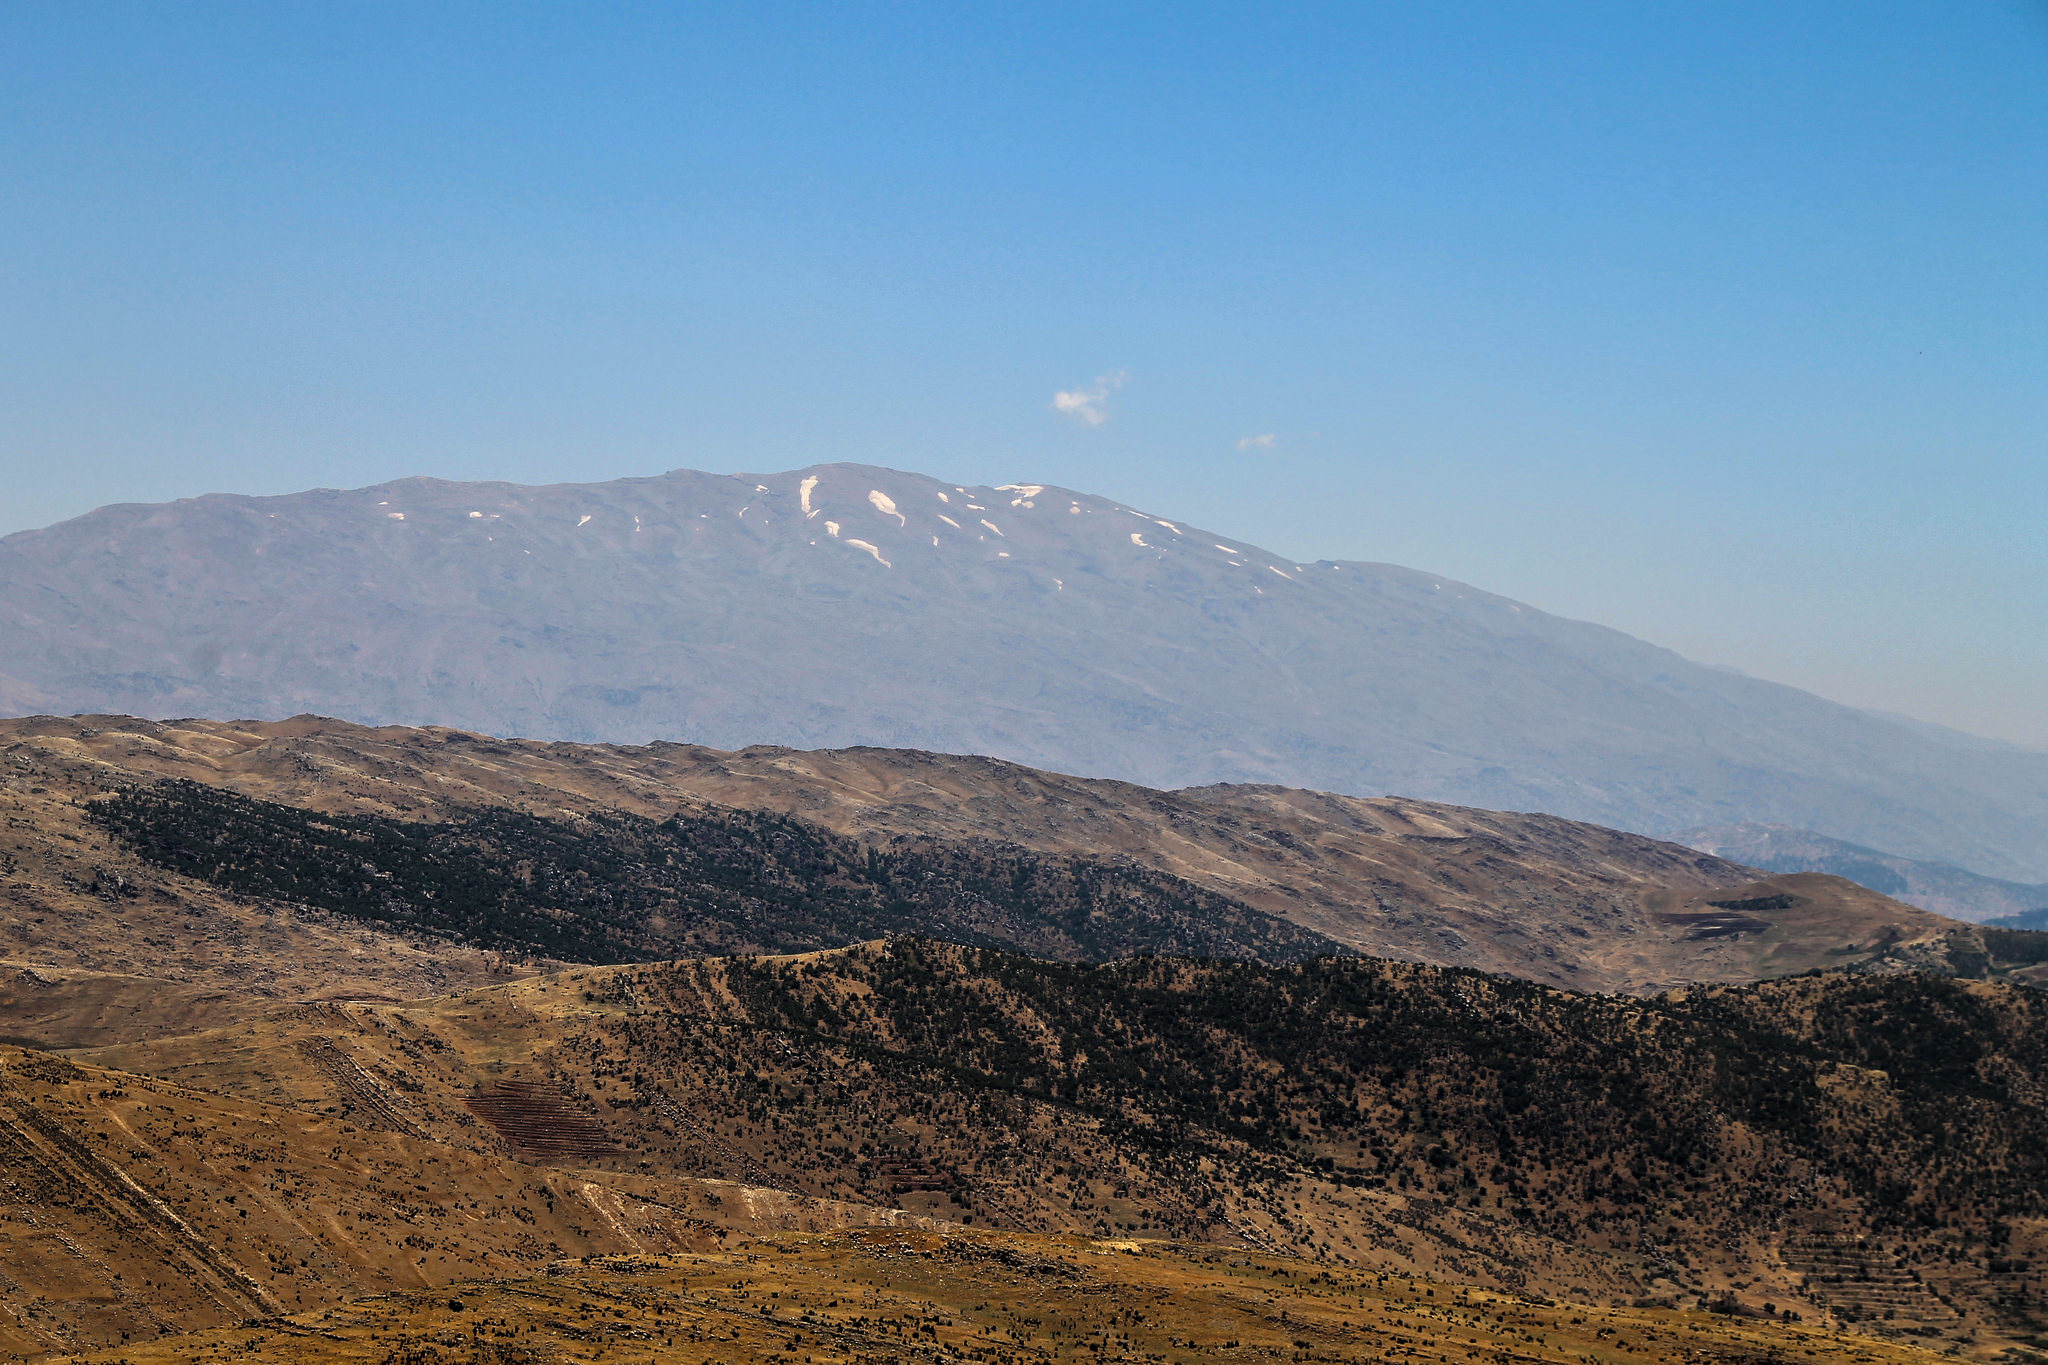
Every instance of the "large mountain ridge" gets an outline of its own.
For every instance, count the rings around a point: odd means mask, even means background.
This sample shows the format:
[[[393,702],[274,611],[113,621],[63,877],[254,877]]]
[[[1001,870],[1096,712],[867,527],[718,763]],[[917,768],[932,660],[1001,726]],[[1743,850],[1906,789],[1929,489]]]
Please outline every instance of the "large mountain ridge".
[[[1781,823],[2021,882],[2048,879],[2048,758],[1841,706],[1413,569],[1351,561],[1292,562],[1239,540],[1091,495],[1035,484],[979,488],[866,465],[823,465],[763,476],[696,473],[546,487],[409,479],[365,489],[118,506],[0,541],[0,711],[278,719],[302,712],[576,741],[891,747],[994,755],[1039,767],[1171,788],[1234,781],[1545,812],[1653,834],[1723,823]]]

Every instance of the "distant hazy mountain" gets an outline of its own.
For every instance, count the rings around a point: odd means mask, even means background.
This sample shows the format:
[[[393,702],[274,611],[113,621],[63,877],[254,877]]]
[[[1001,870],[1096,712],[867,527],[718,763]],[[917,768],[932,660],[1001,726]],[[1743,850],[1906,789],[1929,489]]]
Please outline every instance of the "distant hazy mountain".
[[[2017,928],[2048,929],[2048,885],[2018,883],[1981,876],[1950,864],[1911,859],[1782,825],[1736,824],[1679,831],[1671,836],[1675,842],[1750,866],[1781,873],[1818,872],[1844,877],[1898,900],[1957,919]]]
[[[1245,780],[1546,811],[1650,833],[1732,822],[1777,822],[2019,880],[2048,879],[2048,756],[1901,723],[1684,659],[1616,632],[1556,617],[1433,575],[1376,563],[1294,563],[1232,538],[1054,487],[965,488],[913,474],[835,464],[761,477],[692,473],[551,488],[409,480],[364,490],[120,506],[0,541],[0,710],[270,717],[313,711],[366,722],[446,723],[500,734],[610,741],[680,738],[728,748],[762,741],[809,747],[872,744],[994,754],[1045,767],[1169,786]]]

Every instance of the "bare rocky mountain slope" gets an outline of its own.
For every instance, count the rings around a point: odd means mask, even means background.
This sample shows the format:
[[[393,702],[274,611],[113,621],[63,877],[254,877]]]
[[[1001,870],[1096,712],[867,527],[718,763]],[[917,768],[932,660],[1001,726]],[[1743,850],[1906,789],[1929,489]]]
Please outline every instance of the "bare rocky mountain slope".
[[[0,721],[0,889],[12,913],[0,921],[0,952],[49,978],[22,996],[49,998],[45,1024],[13,1023],[20,1037],[56,1040],[73,992],[102,1012],[138,978],[170,977],[224,1011],[287,998],[403,997],[469,985],[549,961],[645,959],[695,952],[827,947],[905,928],[1073,959],[1189,950],[1282,961],[1334,950],[1485,969],[1588,990],[1647,991],[1696,982],[1740,982],[1824,967],[1996,971],[1979,931],[1825,875],[1770,876],[1690,849],[1562,819],[1256,786],[1163,791],[1047,773],[996,760],[874,749],[812,752],[554,744],[306,718],[279,723],[159,722],[99,717]],[[233,796],[235,807],[167,801],[182,823],[148,823],[167,781]],[[691,872],[690,840],[730,843],[740,829],[739,862]],[[291,879],[384,890],[294,894]],[[424,913],[439,884],[497,887],[463,892]],[[736,811],[794,820],[785,830],[739,820]],[[1080,916],[1076,895],[1116,902]]]
[[[1552,813],[1650,833],[1729,822],[1777,822],[2017,881],[2048,880],[2048,756],[1896,721],[1689,661],[1611,630],[1561,619],[1438,576],[1370,562],[1295,563],[1240,541],[1080,493],[1033,485],[974,489],[880,468],[826,465],[778,474],[723,477],[686,471],[596,485],[539,487],[409,480],[369,489],[118,506],[0,543],[0,711],[279,718],[302,712],[569,740],[890,747],[992,754],[1042,767],[1169,786],[1241,781]]]

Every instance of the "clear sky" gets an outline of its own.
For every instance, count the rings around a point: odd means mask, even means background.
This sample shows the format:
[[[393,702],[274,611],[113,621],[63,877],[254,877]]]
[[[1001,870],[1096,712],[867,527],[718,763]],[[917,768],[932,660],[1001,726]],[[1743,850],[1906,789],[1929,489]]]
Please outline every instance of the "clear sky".
[[[2048,744],[2048,2],[1173,5],[132,5],[0,4],[0,533],[47,523],[107,502],[363,484],[413,474],[539,482],[858,459],[970,481],[1059,483],[1116,497],[1295,555],[1405,562],[1839,699],[2033,744]]]

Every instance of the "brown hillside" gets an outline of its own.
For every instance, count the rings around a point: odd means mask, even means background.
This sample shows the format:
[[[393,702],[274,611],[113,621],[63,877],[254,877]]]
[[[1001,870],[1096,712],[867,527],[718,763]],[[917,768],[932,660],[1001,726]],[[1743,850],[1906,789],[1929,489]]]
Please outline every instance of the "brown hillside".
[[[1870,1365],[1925,1365],[1943,1358],[1928,1350],[1771,1318],[1633,1308],[1597,1308],[1295,1263],[1254,1253],[1206,1251],[1144,1239],[1056,1238],[950,1230],[865,1229],[835,1234],[766,1236],[733,1250],[552,1265],[542,1278],[461,1285],[458,1293],[390,1293],[347,1306],[74,1359],[130,1365],[225,1361],[303,1365],[471,1365],[475,1362],[661,1362],[665,1365],[835,1365],[934,1358],[1011,1365],[1050,1359],[1181,1363],[1239,1359],[1354,1361],[1386,1357],[1449,1365],[1480,1359],[1546,1365],[1629,1365],[1678,1359],[1726,1361],[1858,1361]]]
[[[820,1229],[905,1216],[720,1183],[538,1168],[423,1138],[383,1110],[371,1124],[264,1105],[16,1049],[0,1049],[0,1263],[6,1277],[0,1353],[17,1357],[155,1337],[340,1303],[376,1291],[446,1284],[458,1278],[529,1274],[563,1257],[713,1247],[734,1230]]]
[[[880,846],[914,838],[996,841],[1046,853],[1118,857],[1192,882],[1367,954],[1481,968],[1584,989],[1649,991],[1692,982],[1741,981],[1884,958],[1942,963],[1959,925],[1831,877],[1772,877],[1671,844],[1547,816],[1488,812],[1394,798],[1365,800],[1258,786],[1163,791],[1047,773],[993,760],[891,750],[719,752],[685,745],[589,746],[498,740],[445,730],[359,727],[310,717],[281,723],[151,722],[105,717],[0,721],[0,777],[10,809],[0,877],[25,914],[1,927],[0,954],[34,964],[151,976],[176,959],[178,980],[300,995],[404,997],[460,988],[513,968],[462,950],[276,907],[256,915],[207,889],[144,867],[82,822],[72,804],[125,784],[177,776],[316,811],[373,813],[421,821],[484,805],[564,819],[614,809],[659,819],[691,803],[783,812]]]
[[[95,1062],[484,1159],[562,1159],[619,1177],[727,1180],[839,1205],[872,1205],[999,1231],[1161,1239],[1263,1250],[1310,1261],[1584,1302],[1767,1303],[1933,1341],[1966,1343],[2048,1328],[2048,1206],[2043,1206],[2042,996],[2009,986],[1834,975],[1658,1001],[1588,997],[1444,969],[1352,960],[1290,968],[1218,963],[1051,964],[936,945],[898,943],[795,958],[578,969],[420,1004],[291,1011],[247,1026],[91,1053]]]

